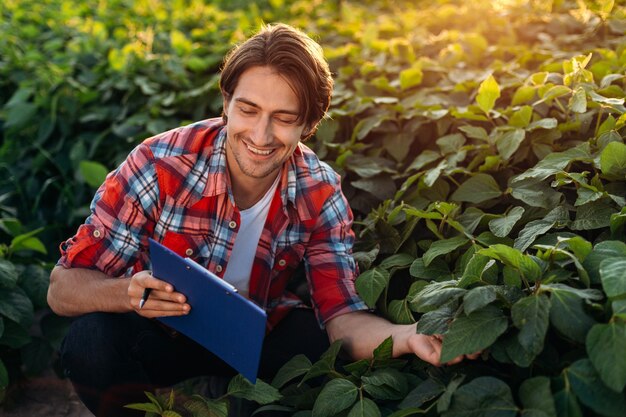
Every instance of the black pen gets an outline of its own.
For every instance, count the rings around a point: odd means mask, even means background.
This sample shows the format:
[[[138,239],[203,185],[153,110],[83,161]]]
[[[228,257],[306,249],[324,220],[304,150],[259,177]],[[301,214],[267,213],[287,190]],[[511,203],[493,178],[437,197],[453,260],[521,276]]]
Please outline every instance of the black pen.
[[[145,288],[142,295],[141,299],[139,303],[139,309],[142,309],[146,302],[152,290],[152,288]]]

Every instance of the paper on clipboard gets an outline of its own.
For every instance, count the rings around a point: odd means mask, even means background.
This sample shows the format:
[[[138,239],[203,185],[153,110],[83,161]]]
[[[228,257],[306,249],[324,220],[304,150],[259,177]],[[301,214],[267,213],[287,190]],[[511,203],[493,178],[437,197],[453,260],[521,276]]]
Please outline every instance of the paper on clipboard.
[[[219,357],[253,383],[256,379],[265,332],[267,317],[265,311],[250,300],[237,293],[232,286],[189,258],[184,258],[150,238],[150,255],[153,275],[158,278],[173,285],[176,291],[184,294],[191,309],[188,315],[172,317],[160,317],[158,320],[189,337]]]

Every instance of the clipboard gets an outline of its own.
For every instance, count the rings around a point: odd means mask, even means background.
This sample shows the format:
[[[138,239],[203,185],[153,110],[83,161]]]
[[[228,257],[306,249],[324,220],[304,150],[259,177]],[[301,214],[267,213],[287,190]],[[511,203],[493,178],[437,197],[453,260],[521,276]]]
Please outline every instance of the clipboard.
[[[172,284],[177,292],[184,294],[191,309],[187,316],[161,317],[158,320],[189,337],[222,359],[251,382],[255,384],[265,333],[267,316],[265,311],[253,302],[239,294],[233,286],[189,258],[184,258],[152,239],[148,239],[153,275],[157,278]]]

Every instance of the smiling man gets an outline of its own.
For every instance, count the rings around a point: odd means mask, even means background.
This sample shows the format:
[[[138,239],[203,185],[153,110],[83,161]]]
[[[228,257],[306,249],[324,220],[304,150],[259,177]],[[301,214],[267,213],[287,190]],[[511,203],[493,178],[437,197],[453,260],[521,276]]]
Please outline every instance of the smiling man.
[[[121,406],[146,400],[142,392],[200,375],[234,375],[234,370],[205,349],[151,318],[189,314],[185,296],[149,273],[148,238],[156,239],[180,255],[190,257],[233,285],[268,312],[268,328],[258,375],[270,379],[282,364],[296,354],[304,354],[314,362],[332,341],[343,338],[346,351],[355,359],[369,357],[376,346],[393,335],[395,356],[411,353],[438,366],[442,342],[436,337],[417,334],[415,325],[395,325],[372,314],[355,291],[356,266],[352,256],[352,214],[340,187],[339,175],[321,161],[301,142],[313,134],[329,105],[333,82],[320,46],[298,30],[281,24],[267,27],[227,55],[219,81],[224,100],[224,115],[157,135],[141,143],[99,188],[91,204],[91,214],[73,237],[61,244],[61,257],[51,276],[48,298],[51,308],[60,315],[77,316],[61,348],[62,364],[82,400],[96,416],[142,415]],[[312,305],[308,307],[286,288],[300,262],[304,263]],[[142,309],[140,298],[147,287],[153,290]]]

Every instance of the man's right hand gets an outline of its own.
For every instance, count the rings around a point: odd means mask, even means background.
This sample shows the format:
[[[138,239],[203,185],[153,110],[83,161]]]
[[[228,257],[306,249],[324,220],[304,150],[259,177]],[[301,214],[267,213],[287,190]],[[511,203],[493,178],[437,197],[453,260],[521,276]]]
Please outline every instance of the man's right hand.
[[[182,294],[174,291],[172,285],[164,281],[155,278],[150,271],[141,271],[132,276],[128,288],[128,295],[131,308],[138,314],[144,317],[149,318],[169,316],[181,316],[189,313],[191,307],[186,302],[186,297]],[[147,287],[152,289],[148,298],[142,308],[138,307],[144,291]]]

